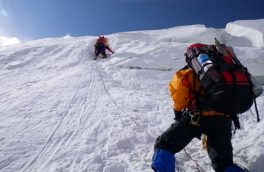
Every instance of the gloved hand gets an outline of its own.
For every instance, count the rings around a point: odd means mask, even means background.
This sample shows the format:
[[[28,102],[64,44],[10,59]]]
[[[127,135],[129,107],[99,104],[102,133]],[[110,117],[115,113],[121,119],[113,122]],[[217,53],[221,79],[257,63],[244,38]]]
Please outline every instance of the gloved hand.
[[[172,110],[174,110],[175,118],[173,118],[177,121],[181,121],[182,115],[182,111],[178,111],[174,109]]]
[[[186,110],[182,112],[182,115],[181,122],[185,123],[189,123],[191,120],[190,111]]]

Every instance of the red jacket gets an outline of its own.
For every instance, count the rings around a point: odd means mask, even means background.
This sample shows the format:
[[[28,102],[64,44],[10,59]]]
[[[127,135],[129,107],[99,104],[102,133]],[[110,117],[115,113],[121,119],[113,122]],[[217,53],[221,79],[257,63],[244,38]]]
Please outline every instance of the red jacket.
[[[107,38],[103,36],[98,36],[100,37],[96,40],[96,44],[94,45],[99,44],[103,44],[107,50],[111,52],[112,53],[114,53],[112,49],[109,47],[108,42],[108,38]]]

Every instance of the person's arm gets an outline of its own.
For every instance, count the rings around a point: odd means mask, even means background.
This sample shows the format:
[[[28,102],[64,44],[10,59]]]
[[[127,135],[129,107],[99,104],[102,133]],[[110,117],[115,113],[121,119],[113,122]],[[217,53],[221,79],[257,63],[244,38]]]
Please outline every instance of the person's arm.
[[[176,73],[172,79],[169,85],[169,88],[170,94],[173,100],[174,104],[173,108],[175,117],[174,119],[178,121],[180,121],[181,120],[183,111],[185,110],[188,105],[189,98],[190,94],[190,89],[191,85],[188,83],[190,83],[190,79],[194,79],[189,77],[192,75],[190,75],[191,71],[187,69],[188,70],[181,70]]]
[[[185,109],[187,107],[190,94],[190,86],[191,88],[190,81],[190,77],[192,77],[192,72],[188,69],[186,70],[181,70],[176,73],[169,84],[169,88],[170,94],[174,102],[173,109],[177,111],[181,111]]]
[[[113,54],[114,52],[109,46],[105,46],[105,48]]]

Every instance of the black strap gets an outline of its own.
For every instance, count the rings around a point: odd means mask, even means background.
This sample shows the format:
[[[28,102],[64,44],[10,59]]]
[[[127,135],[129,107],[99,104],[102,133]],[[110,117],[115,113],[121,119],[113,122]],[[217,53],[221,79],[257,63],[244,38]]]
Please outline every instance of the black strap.
[[[253,89],[253,84],[251,80],[250,79],[249,77],[251,88],[251,96],[252,94],[254,104],[257,117],[257,122],[260,122],[260,119],[257,105],[256,100],[256,99]]]
[[[239,120],[238,114],[234,114],[230,115],[230,116],[234,124],[235,128],[236,129],[234,130],[239,129],[241,128]]]

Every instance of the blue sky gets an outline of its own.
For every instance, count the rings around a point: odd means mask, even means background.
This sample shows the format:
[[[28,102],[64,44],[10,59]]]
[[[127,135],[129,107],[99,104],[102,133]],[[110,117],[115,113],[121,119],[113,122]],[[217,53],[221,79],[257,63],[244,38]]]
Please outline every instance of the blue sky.
[[[67,34],[74,36],[99,35],[102,34],[104,35],[119,32],[141,30],[160,29],[183,25],[198,24],[203,24],[209,27],[220,28],[224,28],[227,23],[237,20],[256,19],[264,18],[264,0],[0,0],[0,35],[12,36],[23,40],[36,39],[50,37],[61,37]]]

